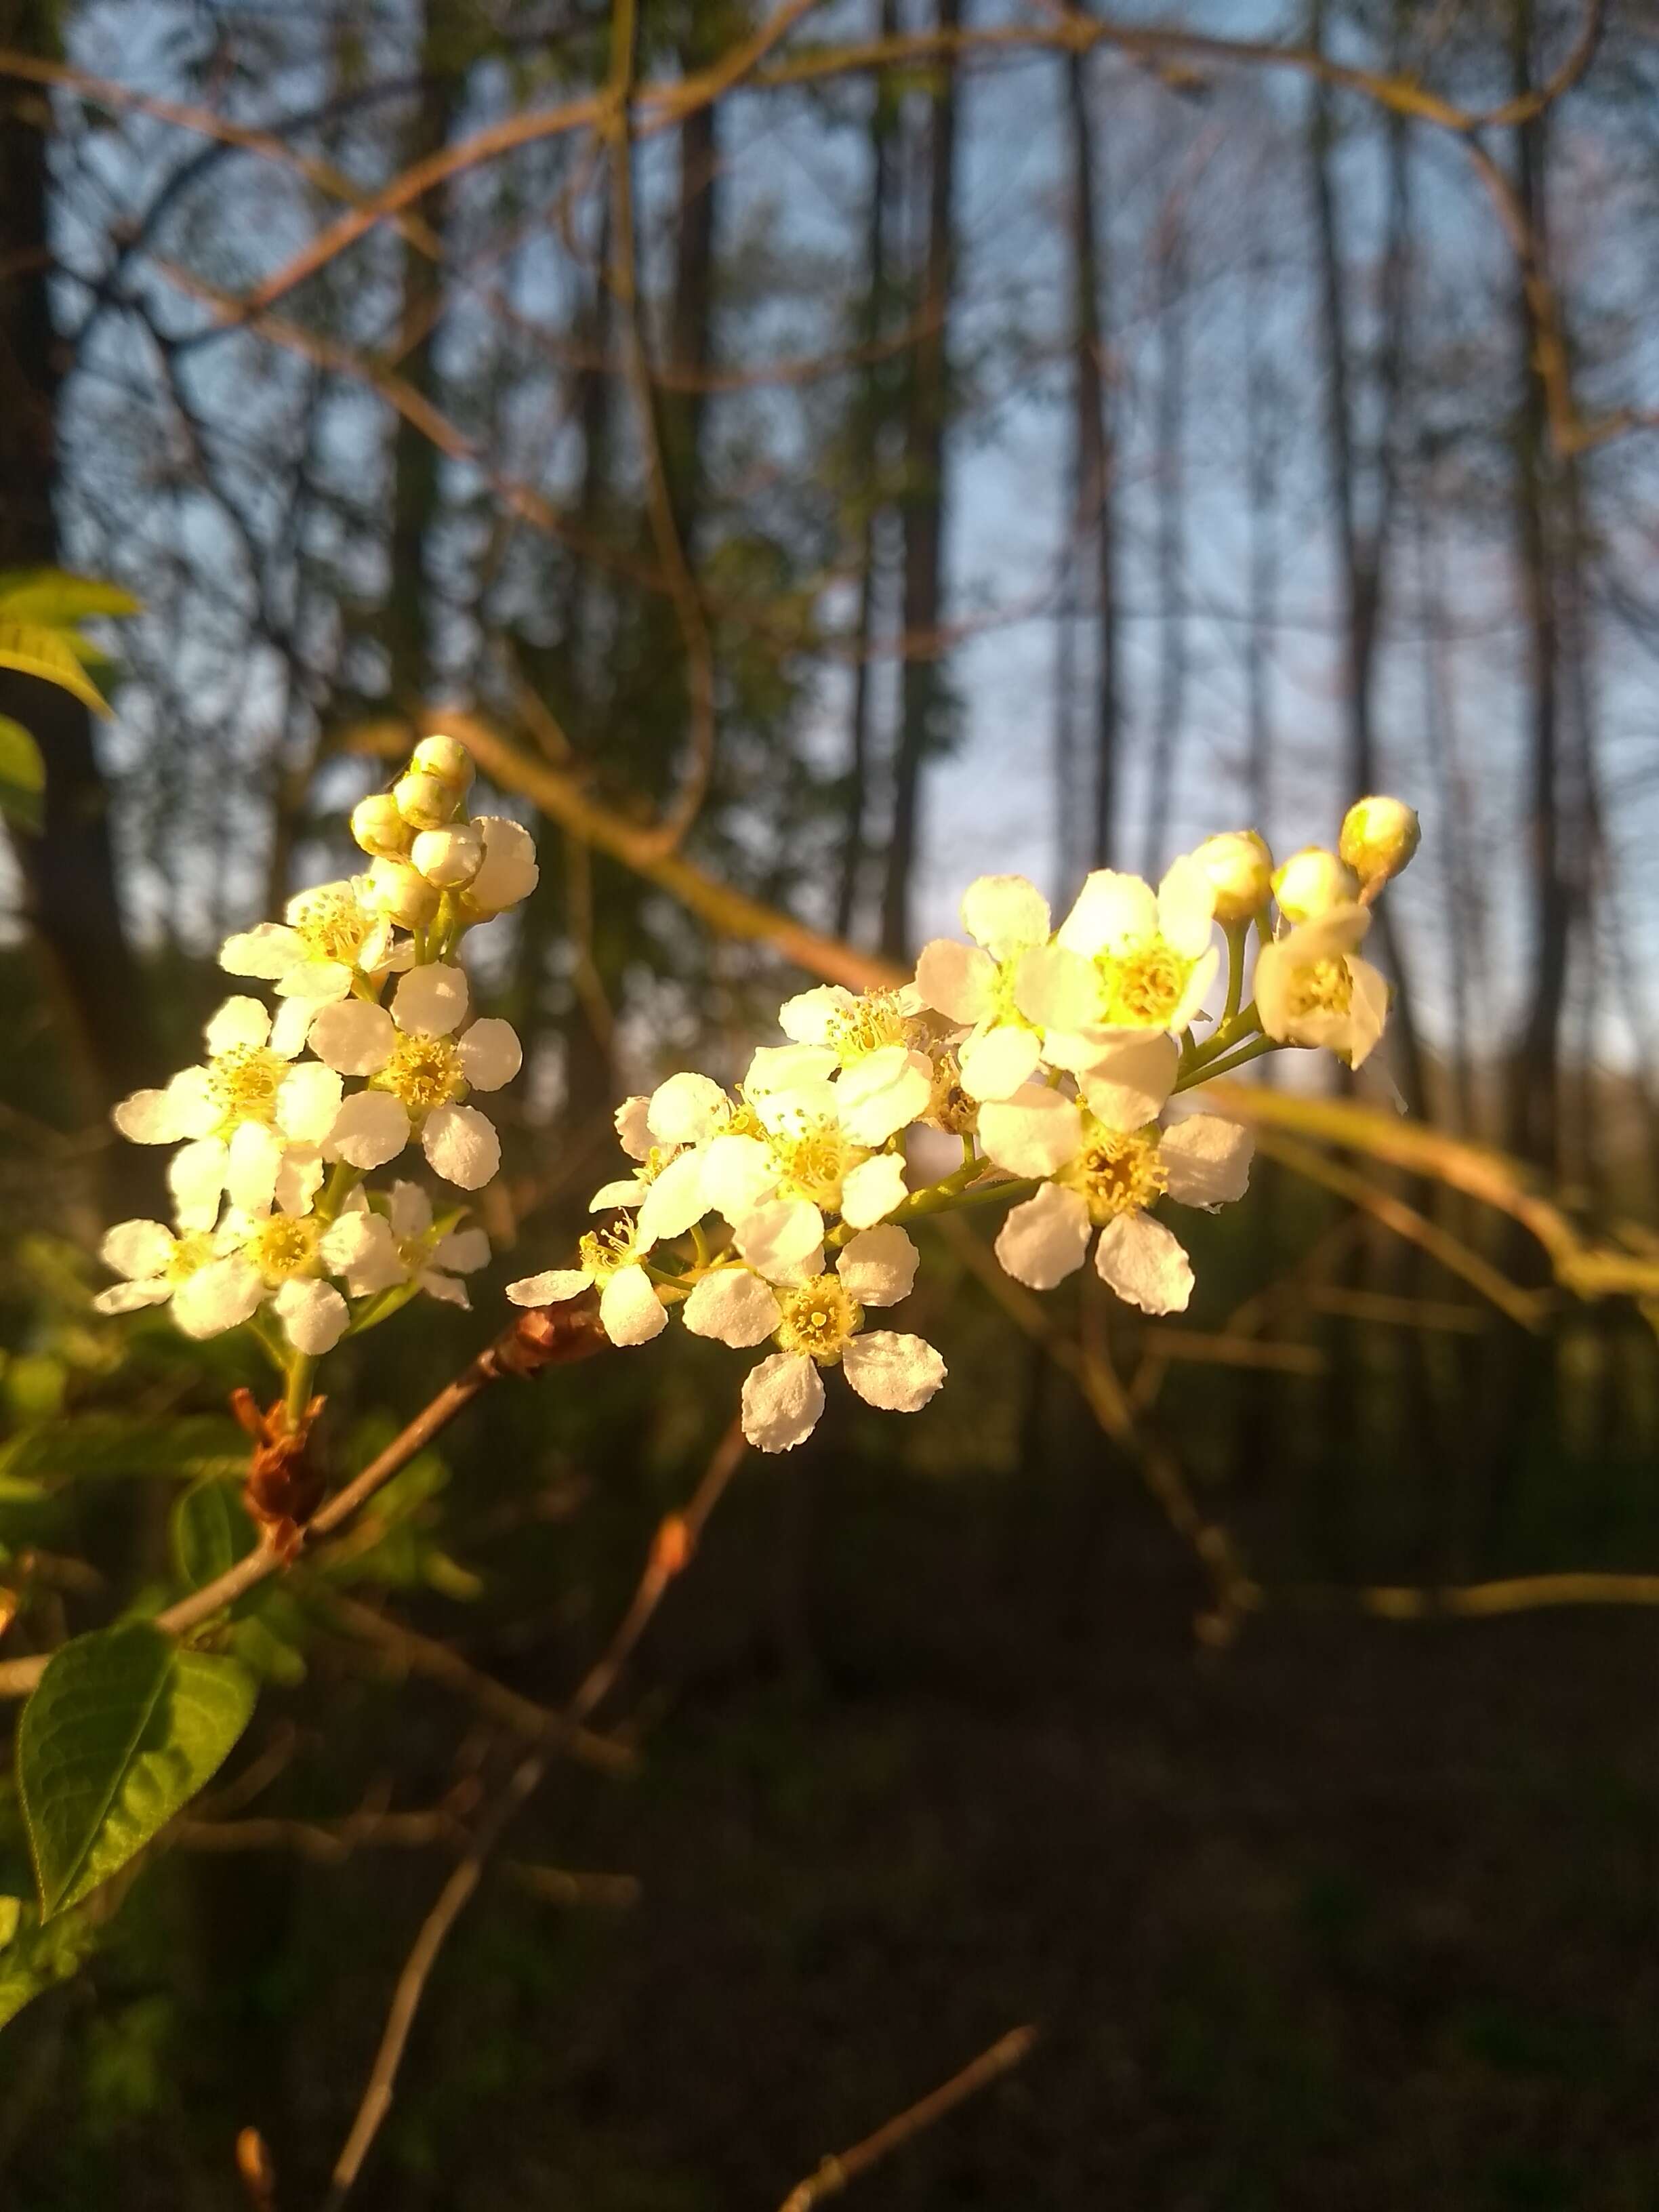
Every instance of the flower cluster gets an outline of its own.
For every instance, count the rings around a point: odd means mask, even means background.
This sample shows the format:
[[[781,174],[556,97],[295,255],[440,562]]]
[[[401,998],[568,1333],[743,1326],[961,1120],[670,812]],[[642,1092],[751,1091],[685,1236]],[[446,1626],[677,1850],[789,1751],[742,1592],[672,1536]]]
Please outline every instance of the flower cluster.
[[[925,1215],[988,1200],[1006,1207],[994,1250],[1010,1277],[1043,1291],[1092,1260],[1116,1296],[1151,1316],[1185,1310],[1194,1277],[1162,1204],[1210,1210],[1244,1194],[1253,1143],[1246,1128],[1188,1096],[1270,1050],[1322,1046],[1357,1068],[1383,1033],[1389,988],[1361,954],[1376,897],[1417,848],[1416,816],[1380,797],[1351,808],[1335,849],[1305,848],[1278,866],[1257,832],[1227,832],[1176,860],[1157,885],[1108,868],[1091,872],[1057,927],[1043,895],[1019,875],[981,877],[961,902],[965,938],[927,945],[909,983],[862,994],[829,985],[790,998],[779,1012],[783,1042],[757,1049],[735,1085],[683,1072],[621,1106],[615,1123],[629,1170],[599,1189],[574,1262],[511,1284],[509,1300],[538,1308],[591,1294],[615,1345],[643,1345],[678,1317],[692,1334],[762,1353],[742,1389],[744,1432],[763,1451],[791,1449],[817,1425],[831,1370],[870,1406],[916,1412],[945,1380],[944,1360],[921,1336],[868,1323],[910,1295],[921,1259],[908,1225]],[[137,1141],[179,1144],[170,1168],[177,1225],[129,1221],[109,1233],[104,1256],[125,1279],[98,1301],[107,1312],[168,1301],[181,1328],[202,1336],[251,1321],[277,1352],[265,1309],[288,1340],[290,1407],[301,1404],[312,1358],[417,1291],[465,1304],[462,1277],[488,1261],[488,1243],[405,1181],[374,1194],[361,1181],[417,1145],[435,1176],[471,1193],[496,1173],[500,1143],[474,1098],[507,1084],[520,1068],[519,1041],[504,1020],[475,1017],[456,949],[465,929],[526,896],[537,879],[533,846],[510,819],[465,817],[472,763],[454,739],[426,739],[390,791],[362,802],[351,826],[372,862],[366,875],[300,894],[284,921],[228,939],[222,964],[273,985],[277,1007],[234,996],[209,1023],[203,1062],[117,1109],[118,1126]],[[961,1163],[927,1181],[923,1155],[955,1139]]]
[[[483,1232],[461,1225],[463,1206],[435,1215],[430,1197],[408,1180],[372,1193],[361,1179],[417,1146],[434,1174],[461,1192],[475,1193],[495,1175],[501,1152],[495,1127],[471,1099],[508,1083],[520,1066],[519,1041],[506,1021],[472,1018],[467,980],[454,955],[467,928],[526,897],[538,881],[533,842],[509,817],[465,818],[473,763],[456,739],[439,735],[422,741],[391,791],[362,801],[352,817],[353,835],[370,860],[365,874],[306,890],[289,902],[284,920],[230,936],[218,957],[228,974],[270,985],[276,1008],[250,994],[228,997],[205,1026],[204,1057],[161,1089],[136,1092],[115,1109],[116,1127],[133,1142],[178,1146],[167,1167],[175,1223],[129,1220],[108,1232],[102,1257],[122,1279],[96,1300],[100,1311],[121,1312],[167,1302],[180,1328],[200,1338],[252,1322],[301,1382],[305,1364],[419,1291],[465,1306],[464,1277],[489,1261]]]
[[[1182,1093],[1281,1046],[1323,1046],[1357,1066],[1376,1046],[1388,1016],[1389,987],[1359,954],[1376,896],[1416,849],[1416,817],[1394,800],[1369,799],[1349,813],[1340,853],[1308,848],[1278,868],[1256,832],[1228,833],[1176,861],[1157,887],[1111,869],[1091,873],[1058,927],[1042,894],[1021,876],[984,876],[961,902],[967,943],[940,939],[924,948],[911,985],[858,995],[831,985],[790,999],[779,1014],[785,1044],[761,1047],[732,1090],[700,1073],[679,1073],[619,1109],[616,1127],[632,1172],[602,1186],[592,1204],[608,1221],[582,1238],[576,1263],[509,1285],[514,1303],[539,1307],[597,1290],[601,1322],[615,1344],[637,1346],[659,1334],[675,1310],[691,1333],[745,1349],[770,1346],[743,1386],[744,1434],[763,1451],[790,1449],[810,1434],[824,1405],[823,1372],[837,1368],[867,1404],[915,1412],[945,1379],[940,1355],[919,1335],[866,1326],[868,1315],[909,1295],[921,1257],[905,1224],[925,1214],[990,1199],[1010,1206],[994,1247],[1006,1272],[1032,1289],[1048,1290],[1093,1255],[1097,1273],[1121,1299],[1154,1316],[1185,1309],[1194,1279],[1183,1245],[1154,1210],[1164,1201],[1210,1210],[1244,1194],[1253,1140],[1237,1121],[1190,1109]],[[924,1127],[960,1139],[962,1164],[933,1183],[915,1183],[911,1133]],[[1245,972],[1255,935],[1254,997],[1245,1004]]]

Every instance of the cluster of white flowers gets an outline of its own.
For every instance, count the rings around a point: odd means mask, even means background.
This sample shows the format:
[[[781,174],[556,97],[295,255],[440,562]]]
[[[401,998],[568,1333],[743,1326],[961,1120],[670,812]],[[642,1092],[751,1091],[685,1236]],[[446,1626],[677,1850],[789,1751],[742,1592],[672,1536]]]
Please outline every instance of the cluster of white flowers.
[[[204,1058],[160,1089],[137,1092],[115,1109],[115,1126],[133,1142],[179,1146],[167,1168],[176,1221],[128,1220],[108,1232],[102,1257],[123,1279],[96,1300],[100,1311],[117,1313],[168,1302],[181,1329],[204,1338],[271,1315],[290,1353],[305,1361],[331,1349],[346,1331],[418,1291],[465,1306],[463,1277],[489,1261],[488,1239],[406,1180],[370,1193],[360,1180],[417,1143],[434,1174],[463,1192],[476,1192],[495,1175],[501,1152],[495,1127],[470,1097],[497,1090],[519,1071],[520,1042],[506,1021],[471,1018],[467,979],[453,956],[466,929],[525,898],[538,881],[533,841],[509,817],[464,818],[473,763],[455,738],[425,738],[391,792],[364,799],[353,814],[353,835],[370,860],[365,874],[303,890],[288,904],[285,920],[229,937],[218,957],[227,973],[272,986],[276,1010],[249,994],[228,997],[206,1025]]]
[[[1194,1280],[1184,1247],[1154,1210],[1164,1200],[1209,1210],[1244,1194],[1253,1143],[1247,1129],[1183,1096],[1273,1048],[1323,1046],[1357,1067],[1380,1038],[1389,989],[1359,953],[1376,895],[1416,849],[1417,818],[1397,800],[1373,798],[1351,808],[1335,851],[1308,848],[1278,867],[1257,832],[1228,832],[1175,861],[1158,886],[1112,869],[1092,872],[1057,928],[1043,896],[1022,876],[981,877],[961,902],[968,943],[940,939],[924,948],[911,983],[860,994],[828,985],[789,999],[779,1013],[784,1042],[760,1048],[733,1088],[684,1072],[620,1108],[616,1127],[631,1171],[599,1189],[575,1262],[511,1284],[514,1304],[541,1308],[596,1291],[600,1323],[617,1346],[642,1345],[670,1323],[738,1348],[769,1347],[743,1385],[744,1432],[763,1451],[791,1449],[814,1429],[832,1369],[870,1406],[918,1411],[945,1379],[940,1354],[921,1336],[866,1324],[911,1294],[921,1257],[905,1224],[958,1204],[1005,1203],[996,1256],[1020,1284],[1047,1291],[1093,1255],[1098,1276],[1123,1300],[1153,1316],[1184,1310]],[[98,1301],[106,1312],[170,1301],[180,1327],[203,1336],[272,1314],[291,1347],[291,1406],[314,1357],[416,1289],[465,1305],[461,1276],[485,1264],[489,1244],[406,1182],[372,1194],[360,1181],[416,1142],[438,1177],[472,1192],[495,1174],[501,1149],[490,1121],[470,1100],[512,1079],[521,1054],[507,1022],[474,1018],[455,949],[465,928],[525,897],[537,880],[532,843],[510,819],[462,819],[472,763],[453,738],[430,738],[390,792],[362,802],[352,819],[368,873],[301,894],[285,921],[229,939],[222,964],[273,984],[279,1007],[235,996],[209,1023],[204,1061],[117,1109],[117,1126],[138,1142],[180,1143],[169,1170],[178,1224],[123,1223],[103,1248],[123,1281]],[[921,1130],[960,1142],[960,1165],[920,1182]]]
[[[761,1048],[732,1091],[700,1073],[680,1073],[620,1108],[616,1127],[634,1171],[596,1192],[592,1208],[612,1218],[581,1239],[577,1263],[509,1285],[514,1303],[541,1307],[598,1290],[601,1322],[615,1344],[637,1346],[659,1334],[677,1309],[688,1330],[739,1348],[770,1344],[742,1391],[744,1433],[763,1451],[790,1449],[811,1433],[824,1406],[823,1371],[839,1366],[856,1395],[884,1410],[918,1411],[945,1379],[943,1359],[921,1336],[865,1326],[868,1310],[896,1305],[911,1292],[921,1256],[904,1224],[951,1206],[997,1198],[1011,1204],[994,1249],[1010,1276],[1042,1291],[1079,1267],[1092,1242],[1097,1273],[1121,1298],[1155,1316],[1185,1309],[1194,1284],[1187,1252],[1152,1210],[1162,1199],[1208,1210],[1244,1194],[1253,1141],[1244,1127],[1217,1115],[1182,1110],[1179,1095],[1279,1045],[1324,1046],[1357,1066],[1376,1044],[1388,1015],[1388,985],[1358,955],[1376,895],[1416,849],[1416,818],[1397,801],[1372,799],[1350,811],[1339,853],[1308,848],[1278,869],[1256,832],[1228,833],[1176,861],[1158,886],[1109,869],[1092,873],[1057,929],[1042,893],[1018,875],[981,877],[961,902],[969,944],[939,939],[924,948],[913,984],[861,995],[830,985],[789,1000],[779,1014],[787,1044]],[[935,1183],[913,1186],[910,1133],[923,1127],[958,1137],[963,1164]],[[1258,938],[1253,1000],[1243,1003],[1251,937]]]

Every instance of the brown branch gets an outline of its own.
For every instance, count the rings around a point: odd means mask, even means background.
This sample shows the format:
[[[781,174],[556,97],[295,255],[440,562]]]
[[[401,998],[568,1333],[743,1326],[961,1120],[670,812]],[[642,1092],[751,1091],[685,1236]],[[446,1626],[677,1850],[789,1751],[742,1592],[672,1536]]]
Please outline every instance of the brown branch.
[[[779,2212],[803,2212],[844,2190],[882,2160],[1024,2062],[1038,2039],[1037,2027],[1029,2023],[1009,2031],[966,2067],[850,2148],[824,2159],[813,2173],[795,2185],[783,2202]]]
[[[507,1375],[532,1376],[550,1365],[567,1364],[604,1348],[608,1342],[599,1326],[596,1309],[581,1304],[530,1310],[520,1316],[427,1405],[368,1467],[326,1501],[299,1534],[304,1546],[339,1528],[485,1389]],[[155,1626],[176,1635],[201,1624],[289,1563],[269,1545],[263,1545],[206,1586],[155,1616]],[[0,1664],[0,1696],[24,1696],[34,1688],[50,1660],[46,1654]]]
[[[446,1644],[426,1637],[337,1589],[319,1585],[315,1593],[334,1620],[349,1634],[374,1644],[402,1668],[459,1692],[489,1717],[530,1740],[540,1740],[558,1724],[559,1715],[476,1668]],[[635,1755],[627,1745],[582,1728],[570,1733],[565,1747],[572,1759],[598,1770],[619,1774],[633,1771]]]
[[[345,2203],[392,2104],[397,2077],[428,1979],[448,1936],[477,1887],[485,1865],[519,1811],[533,1795],[571,1733],[588,1722],[629,1659],[672,1580],[689,1563],[705,1525],[747,1450],[739,1423],[734,1421],[722,1438],[686,1507],[659,1524],[635,1591],[609,1643],[538,1747],[522,1759],[477,1826],[467,1850],[444,1885],[420,1929],[398,1979],[363,2097],[334,2169],[327,2207],[332,2212]]]

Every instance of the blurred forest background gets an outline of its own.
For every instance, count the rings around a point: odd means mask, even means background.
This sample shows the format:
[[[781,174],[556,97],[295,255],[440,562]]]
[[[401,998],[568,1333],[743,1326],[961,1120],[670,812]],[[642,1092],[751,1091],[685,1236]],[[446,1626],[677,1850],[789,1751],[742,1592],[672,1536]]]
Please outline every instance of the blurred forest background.
[[[1546,0],[1203,0],[1175,19],[1072,0],[0,0],[0,568],[55,563],[125,585],[144,611],[100,632],[112,719],[19,678],[0,686],[49,764],[40,820],[11,823],[0,950],[4,1650],[40,1650],[162,1570],[176,1480],[236,1461],[222,1406],[240,1354],[87,1312],[103,1224],[157,1203],[155,1162],[108,1139],[109,1102],[179,1063],[222,989],[216,942],[353,860],[344,820],[422,715],[451,702],[501,734],[485,765],[540,841],[542,884],[484,964],[527,1049],[486,1224],[503,1258],[464,1327],[434,1311],[341,1358],[340,1462],[349,1467],[495,1328],[499,1281],[556,1261],[613,1157],[614,1102],[681,1065],[730,1073],[798,980],[787,943],[686,884],[712,879],[865,953],[905,963],[980,870],[1023,868],[1060,901],[1103,862],[1153,872],[1206,832],[1255,822],[1284,854],[1377,788],[1422,808],[1425,840],[1379,932],[1400,1000],[1364,1099],[1514,1157],[1561,1224],[1650,1259],[1658,1152],[1659,20]],[[1194,1311],[1177,1325],[1002,1284],[977,1230],[951,1237],[919,1317],[956,1380],[913,1425],[838,1404],[807,1449],[744,1465],[583,1758],[557,1766],[438,1965],[361,2205],[680,2212],[762,2205],[1019,2021],[1042,2038],[1017,2073],[857,2185],[869,2206],[1647,2208],[1659,2202],[1658,1382],[1651,1304],[1575,1296],[1534,1235],[1413,1163],[1352,1159],[1272,1123],[1249,1201],[1199,1231]],[[524,1716],[568,1698],[628,1596],[655,1522],[693,1492],[735,1405],[736,1370],[708,1346],[662,1343],[483,1403],[410,1474],[325,1589],[297,1576],[260,1618],[274,1691],[228,1778],[143,1875],[90,1970],[19,2017],[0,2063],[0,2200],[32,2212],[234,2204],[235,2131],[264,2132],[283,2206],[319,2203],[409,1944]]]

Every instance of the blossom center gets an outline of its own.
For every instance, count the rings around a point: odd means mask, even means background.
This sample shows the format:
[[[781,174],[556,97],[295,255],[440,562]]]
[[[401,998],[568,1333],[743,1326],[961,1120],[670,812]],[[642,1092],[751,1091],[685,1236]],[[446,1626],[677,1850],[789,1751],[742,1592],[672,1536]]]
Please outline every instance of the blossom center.
[[[1061,1178],[1085,1198],[1092,1222],[1100,1226],[1120,1215],[1147,1208],[1169,1188],[1156,1133],[1111,1132],[1096,1126],[1089,1128],[1083,1148]]]
[[[185,1282],[216,1256],[216,1239],[212,1231],[199,1231],[176,1239],[171,1255],[162,1273],[163,1279],[175,1286]]]
[[[208,1093],[226,1121],[269,1123],[274,1119],[277,1093],[289,1069],[288,1061],[265,1046],[238,1045],[214,1055],[208,1064]]]
[[[633,1241],[633,1224],[626,1220],[611,1230],[589,1231],[580,1237],[577,1255],[581,1268],[594,1283],[604,1283],[622,1268],[636,1263],[637,1257]]]
[[[411,1114],[425,1114],[438,1106],[465,1097],[467,1087],[462,1075],[458,1048],[450,1039],[400,1032],[387,1065],[375,1079],[378,1085],[396,1094]]]
[[[373,924],[363,912],[354,892],[321,886],[300,896],[294,908],[293,927],[313,957],[356,965]]]
[[[859,1332],[864,1320],[863,1310],[835,1274],[823,1274],[795,1291],[778,1293],[783,1319],[775,1338],[783,1351],[807,1356],[821,1366],[836,1365],[848,1340]]]
[[[834,1017],[829,1026],[827,1041],[836,1052],[842,1066],[847,1067],[886,1047],[909,1042],[910,1024],[901,1012],[896,992],[877,992],[865,994],[850,1012]]]
[[[831,1211],[839,1207],[843,1176],[850,1163],[848,1146],[836,1121],[828,1118],[804,1123],[795,1130],[774,1136],[770,1147],[781,1170],[781,1178],[792,1193]]]
[[[1297,1018],[1323,1012],[1342,1015],[1349,1012],[1352,996],[1352,976],[1346,958],[1328,956],[1296,971],[1289,988],[1290,1013]]]
[[[1105,994],[1104,1021],[1109,1025],[1165,1027],[1178,1008],[1195,963],[1176,951],[1161,936],[1154,936],[1097,957],[1097,966]]]
[[[322,1227],[315,1216],[297,1217],[276,1213],[264,1221],[250,1242],[249,1255],[268,1284],[275,1285],[311,1272],[315,1261]]]

